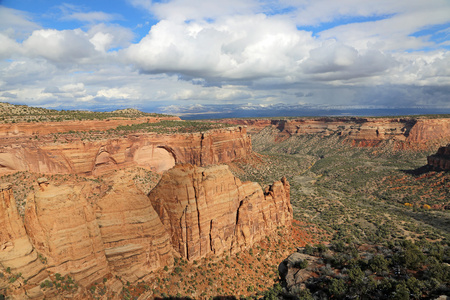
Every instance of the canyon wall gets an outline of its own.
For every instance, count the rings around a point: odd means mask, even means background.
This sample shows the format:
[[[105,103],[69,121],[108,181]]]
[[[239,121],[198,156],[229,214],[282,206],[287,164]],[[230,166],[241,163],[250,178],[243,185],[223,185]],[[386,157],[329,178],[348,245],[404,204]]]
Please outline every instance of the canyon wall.
[[[93,207],[88,204],[85,193],[90,193],[88,185],[78,186],[55,186],[45,181],[40,183],[40,188],[27,198],[24,222],[27,233],[35,249],[45,258],[48,271],[52,273],[69,274],[78,282],[85,285],[102,278],[110,272],[106,258],[103,244]]]
[[[267,126],[273,126],[279,130],[278,139],[285,139],[291,136],[295,136],[309,134],[317,134],[323,136],[328,136],[334,134],[338,134],[353,145],[359,147],[374,147],[379,146],[382,142],[387,141],[392,143],[396,149],[416,149],[420,150],[427,149],[434,147],[443,142],[450,142],[450,118],[431,119],[421,118],[362,118],[350,117],[346,118],[334,117],[325,117],[321,118],[303,118],[288,120],[250,119],[249,120],[239,119],[232,119],[220,120],[226,123],[232,124],[247,125],[249,133],[257,133]]]
[[[147,196],[138,190],[132,181],[122,178],[120,172],[110,179],[115,183],[105,196],[99,198],[93,205],[105,250],[105,254],[112,273],[120,275],[124,279],[131,282],[135,282],[161,267],[170,266],[173,260],[173,250],[170,242],[170,238]]]
[[[11,184],[3,184],[0,188],[0,224],[2,228],[0,235],[0,271],[21,275],[14,293],[8,289],[8,294],[21,299],[47,297],[56,293],[55,289],[46,288],[45,281],[56,274],[70,277],[83,288],[108,276],[117,276],[131,282],[145,279],[151,272],[173,264],[173,257],[182,257],[190,260],[223,253],[234,253],[275,232],[278,226],[287,226],[292,220],[289,183],[284,178],[263,190],[257,183],[243,182],[233,176],[226,165],[200,167],[189,164],[180,164],[165,172],[159,184],[147,196],[138,190],[133,183],[122,178],[121,171],[117,172],[110,178],[112,185],[106,188],[93,181],[88,180],[56,186],[45,178],[40,178],[38,187],[28,197],[23,222],[16,209]],[[78,289],[79,300],[83,298],[82,289]]]
[[[190,163],[202,166],[213,164],[226,163],[238,158],[244,158],[251,153],[251,141],[244,127],[231,127],[229,128],[215,129],[200,133],[173,134],[141,133],[130,134],[126,136],[108,138],[92,135],[92,140],[83,140],[78,137],[63,137],[64,141],[55,141],[54,137],[47,135],[36,138],[28,137],[8,137],[0,139],[0,173],[15,171],[27,171],[51,174],[66,173],[88,175],[100,175],[111,170],[133,166],[138,166],[158,172],[163,172],[178,163]]]
[[[0,269],[6,270],[12,276],[20,275],[28,280],[27,287],[22,289],[19,282],[12,286],[10,292],[11,296],[20,298],[24,296],[24,289],[26,289],[27,293],[31,298],[38,297],[43,295],[38,286],[40,282],[48,279],[48,274],[43,263],[39,259],[37,251],[33,246],[28,236],[23,222],[17,210],[12,189],[13,185],[9,183],[1,183],[0,189]],[[10,276],[8,280],[10,284],[12,280]],[[4,285],[9,287],[12,284]]]
[[[438,150],[436,154],[427,157],[428,166],[429,165],[438,170],[450,170],[450,144],[446,145],[448,146],[440,147]]]

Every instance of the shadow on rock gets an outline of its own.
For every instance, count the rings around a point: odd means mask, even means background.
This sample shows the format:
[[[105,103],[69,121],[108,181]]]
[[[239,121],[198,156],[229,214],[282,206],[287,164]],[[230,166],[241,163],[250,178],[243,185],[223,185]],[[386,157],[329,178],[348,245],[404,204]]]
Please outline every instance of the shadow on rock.
[[[436,171],[436,169],[429,165],[424,165],[424,166],[411,170],[400,170],[403,172],[407,174],[409,174],[415,176],[420,176],[424,174],[428,173],[432,171]]]

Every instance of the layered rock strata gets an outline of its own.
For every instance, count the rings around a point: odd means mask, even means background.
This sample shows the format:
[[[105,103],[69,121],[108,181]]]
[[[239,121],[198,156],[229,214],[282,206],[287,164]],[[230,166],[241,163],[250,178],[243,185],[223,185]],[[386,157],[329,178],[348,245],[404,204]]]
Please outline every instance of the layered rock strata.
[[[428,156],[427,160],[428,164],[438,170],[450,170],[450,144],[446,145],[448,146],[440,147],[435,155]]]
[[[77,138],[62,143],[53,141],[52,137],[47,136],[36,139],[30,138],[8,138],[0,139],[0,174],[13,171],[27,171],[51,174],[66,174],[99,175],[122,168],[137,166],[159,172],[163,172],[178,163],[189,163],[204,166],[211,164],[227,163],[239,158],[246,158],[251,152],[251,141],[244,127],[231,127],[222,129],[216,129],[201,133],[179,134],[167,134],[147,133],[133,134],[123,137],[88,141]]]
[[[91,191],[82,191],[88,186],[54,186],[42,180],[38,191],[28,197],[25,213],[25,227],[35,249],[46,258],[47,270],[53,273],[69,274],[78,282],[85,285],[100,279],[110,273],[99,228],[93,208],[86,200],[84,193]]]
[[[20,278],[28,281],[27,294],[31,297],[38,297],[43,295],[37,285],[43,280],[47,278],[47,274],[44,264],[39,260],[37,251],[33,246],[28,236],[21,218],[16,207],[12,189],[13,184],[7,183],[0,184],[0,269],[6,270],[14,276],[21,274]],[[20,289],[10,292],[15,296],[19,298],[25,297],[25,289]]]
[[[335,118],[326,117],[328,118],[309,118],[286,120],[250,119],[251,120],[234,119],[220,120],[223,122],[231,124],[247,125],[249,132],[256,133],[268,126],[276,127],[279,131],[279,138],[283,139],[292,136],[311,134],[317,134],[321,136],[326,136],[334,134],[338,134],[355,146],[362,147],[374,147],[379,146],[382,142],[387,141],[392,143],[396,149],[428,149],[443,141],[450,142],[450,118],[431,119],[419,118]]]
[[[189,164],[180,164],[165,172],[161,180],[148,196],[139,191],[131,181],[122,176],[125,172],[109,176],[109,181],[100,184],[93,180],[83,180],[58,186],[53,185],[45,178],[39,178],[37,187],[27,198],[24,220],[19,216],[12,194],[12,186],[6,183],[0,187],[0,270],[21,273],[27,284],[17,288],[17,298],[40,298],[55,295],[57,290],[42,288],[41,284],[57,273],[73,278],[79,286],[86,287],[113,274],[129,282],[145,279],[151,272],[173,264],[173,257],[183,257],[189,260],[224,253],[235,253],[274,232],[278,226],[288,226],[292,218],[289,183],[284,178],[263,190],[258,184],[250,182],[243,183],[232,175],[227,166],[221,165],[200,167]],[[78,290],[79,295],[83,295],[83,290]]]
[[[151,272],[165,266],[171,266],[173,259],[172,247],[169,236],[148,198],[135,187],[133,183],[117,176],[113,180],[118,183],[103,197],[98,200],[94,206],[101,237],[105,248],[105,255],[112,272],[119,275],[127,281],[134,282],[142,278]]]
[[[180,120],[179,117],[164,116],[166,117],[144,117],[132,119],[126,118],[128,119],[119,118],[104,120],[93,120],[73,121],[51,122],[27,123],[14,123],[0,124],[0,137],[6,137],[29,136],[42,135],[72,131],[88,131],[92,130],[97,131],[102,131],[115,128],[120,125],[140,124],[145,122],[150,123],[154,123],[166,120]]]
[[[210,254],[218,254],[228,251],[234,252],[251,245],[256,241],[261,239],[277,227],[287,225],[292,219],[292,209],[289,198],[289,183],[284,179],[275,183],[264,192],[257,183],[249,182],[242,182],[231,174],[227,166],[222,165],[205,168],[189,165],[178,165],[163,175],[162,179],[155,189],[150,192],[149,197],[155,209],[172,239],[172,244],[175,250],[187,259],[195,259]]]

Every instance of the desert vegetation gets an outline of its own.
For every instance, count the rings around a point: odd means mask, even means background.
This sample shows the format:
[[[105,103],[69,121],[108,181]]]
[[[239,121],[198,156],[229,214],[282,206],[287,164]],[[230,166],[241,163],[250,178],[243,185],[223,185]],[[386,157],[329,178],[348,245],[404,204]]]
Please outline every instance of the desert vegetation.
[[[292,296],[302,299],[325,299],[329,298],[336,299],[420,299],[427,298],[432,299],[448,293],[448,282],[450,275],[450,267],[443,262],[449,258],[449,247],[445,248],[441,245],[424,240],[414,242],[410,240],[397,240],[384,243],[383,245],[369,244],[360,245],[338,241],[332,242],[328,248],[321,243],[315,247],[308,246],[302,249],[302,252],[315,259],[315,263],[309,266],[301,260],[295,261],[291,271],[303,269],[317,275],[308,277],[303,283],[305,287],[301,288],[297,285],[293,285],[288,292],[280,293],[284,297]]]
[[[281,142],[274,143],[272,128],[267,128],[252,138],[254,148],[260,155],[251,162],[237,162],[233,169],[242,179],[267,183],[281,172],[286,174],[291,185],[291,200],[294,210],[294,219],[312,223],[328,234],[329,240],[322,244],[306,248],[306,252],[319,258],[319,263],[310,267],[309,279],[293,289],[284,289],[278,297],[296,297],[302,299],[343,299],[348,296],[371,299],[411,299],[430,298],[449,293],[450,275],[448,265],[450,258],[449,238],[450,216],[448,208],[449,203],[450,177],[449,172],[436,172],[425,166],[428,153],[423,151],[396,151],[387,142],[376,148],[353,148],[337,135],[322,137],[311,135],[291,137]],[[373,259],[381,261],[382,269],[376,269]]]
[[[232,127],[232,125],[225,124],[221,123],[215,123],[199,121],[162,121],[155,123],[144,123],[129,125],[122,125],[109,131],[114,132],[121,132],[125,133],[132,132],[145,132],[166,133],[164,134],[173,133],[187,133],[204,132],[209,130],[228,127]]]
[[[168,116],[168,115],[153,113],[145,113],[138,110],[129,108],[117,110],[109,112],[96,112],[84,110],[56,110],[36,107],[32,107],[25,105],[16,105],[0,102],[0,123],[38,122],[51,122],[91,120],[103,120],[119,118],[157,117]]]

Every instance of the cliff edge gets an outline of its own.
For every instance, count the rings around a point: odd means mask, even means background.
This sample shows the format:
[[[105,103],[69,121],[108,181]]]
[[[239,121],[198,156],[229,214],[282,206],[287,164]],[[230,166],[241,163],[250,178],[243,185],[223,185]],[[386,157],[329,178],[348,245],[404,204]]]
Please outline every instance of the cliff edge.
[[[236,159],[247,157],[252,152],[251,140],[244,127],[230,127],[210,130],[204,132],[168,134],[149,132],[132,133],[122,136],[111,137],[100,135],[99,137],[93,136],[88,140],[68,135],[63,136],[57,141],[51,135],[31,137],[0,137],[0,174],[18,171],[26,171],[49,174],[73,174],[98,176],[118,169],[138,166],[152,171],[161,173],[171,168],[177,163],[189,163],[201,166],[231,162]]]
[[[276,140],[281,141],[293,136],[298,136],[312,134],[316,134],[322,137],[333,135],[338,135],[345,141],[350,143],[356,147],[375,147],[380,146],[383,142],[387,142],[393,145],[394,149],[400,150],[404,149],[421,150],[431,149],[437,145],[450,142],[450,118],[417,118],[413,117],[393,118],[321,117],[323,118],[304,118],[280,120],[281,119],[226,119],[220,121],[229,124],[244,125],[248,126],[248,131],[253,134],[257,133],[267,126],[272,126],[278,130]]]

